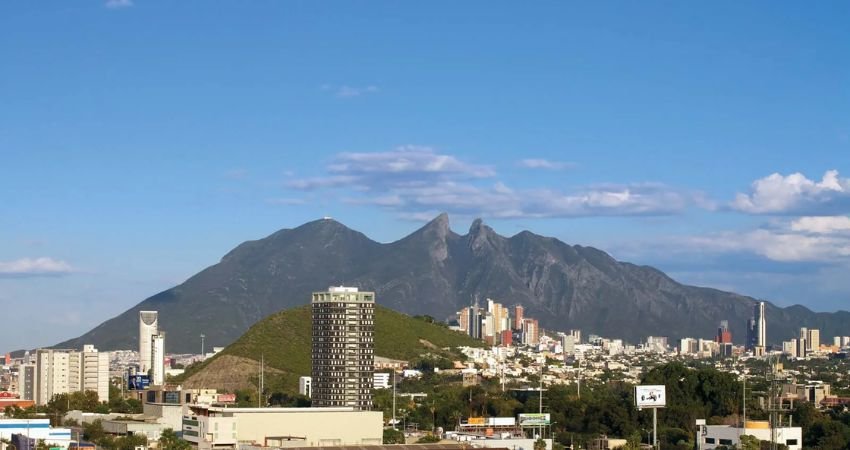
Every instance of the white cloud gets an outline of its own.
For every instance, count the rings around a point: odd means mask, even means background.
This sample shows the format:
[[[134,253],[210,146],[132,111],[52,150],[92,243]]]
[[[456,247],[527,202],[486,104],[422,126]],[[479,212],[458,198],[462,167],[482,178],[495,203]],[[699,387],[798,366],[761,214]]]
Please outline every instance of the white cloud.
[[[813,235],[780,230],[759,229],[743,233],[720,233],[707,236],[691,238],[689,244],[707,251],[726,252],[745,252],[754,253],[775,261],[786,262],[824,262],[833,261],[850,257],[850,239],[845,237],[830,235]]]
[[[575,167],[575,163],[567,162],[550,161],[550,160],[535,158],[530,159],[523,159],[518,162],[518,166],[530,169],[562,170],[573,168]]]
[[[274,205],[288,206],[295,205],[302,205],[306,203],[306,199],[296,198],[272,198],[266,200],[266,203]]]
[[[329,172],[333,173],[355,175],[375,174],[383,176],[394,175],[427,174],[455,176],[466,176],[478,178],[491,177],[496,174],[491,167],[465,163],[453,156],[437,153],[432,147],[408,145],[398,147],[393,150],[384,152],[341,153],[337,155],[328,167]]]
[[[691,205],[702,205],[703,201],[700,195],[678,191],[661,184],[598,185],[567,192],[554,189],[518,189],[497,180],[484,186],[484,180],[491,180],[496,174],[492,167],[465,162],[454,156],[440,153],[430,147],[403,146],[386,152],[340,153],[328,163],[326,176],[290,180],[285,186],[297,190],[332,189],[344,189],[353,193],[343,199],[346,203],[375,205],[395,212],[404,218],[421,218],[423,213],[442,211],[465,216],[478,216],[494,218],[616,216],[639,215],[666,215],[679,213]]]
[[[353,98],[377,93],[380,89],[374,85],[358,87],[343,85],[338,86],[327,84],[321,86],[321,90],[333,92],[334,95],[339,98]]]
[[[850,208],[850,178],[840,178],[838,170],[830,170],[825,173],[820,182],[808,179],[803,174],[797,173],[786,176],[775,173],[752,183],[751,192],[747,194],[739,193],[731,204],[731,208],[743,212],[755,214],[804,215],[834,215],[848,212]]]
[[[113,9],[118,9],[123,8],[132,7],[134,4],[132,0],[107,0],[104,5],[106,8]]]
[[[850,217],[846,216],[822,216],[818,217],[803,217],[793,220],[790,228],[794,231],[824,234],[850,231]]]
[[[0,261],[0,277],[23,277],[64,275],[73,272],[73,268],[66,262],[48,257],[39,257],[37,258],[24,258],[7,262]]]

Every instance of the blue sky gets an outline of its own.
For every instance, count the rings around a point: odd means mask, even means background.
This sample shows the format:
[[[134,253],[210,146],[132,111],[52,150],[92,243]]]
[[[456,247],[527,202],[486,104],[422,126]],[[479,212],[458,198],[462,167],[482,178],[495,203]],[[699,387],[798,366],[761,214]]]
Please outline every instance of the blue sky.
[[[615,2],[510,4],[506,2],[246,2],[96,0],[5,2],[0,8],[0,303],[13,318],[0,327],[0,350],[52,344],[79,334],[214,263],[236,244],[329,215],[383,243],[402,237],[442,211],[449,212],[454,230],[463,233],[476,216],[507,236],[526,229],[576,244],[596,246],[623,260],[660,267],[679,280],[826,311],[850,306],[850,56],[850,4],[843,2],[792,3],[748,2]]]

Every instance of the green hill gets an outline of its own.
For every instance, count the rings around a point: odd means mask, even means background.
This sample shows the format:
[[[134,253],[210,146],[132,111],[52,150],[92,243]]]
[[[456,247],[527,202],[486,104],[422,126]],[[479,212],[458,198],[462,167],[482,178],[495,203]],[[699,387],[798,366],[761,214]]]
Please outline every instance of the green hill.
[[[184,375],[175,381],[182,382],[185,387],[198,387],[216,388],[229,391],[256,387],[261,357],[265,363],[265,384],[270,391],[297,392],[298,377],[311,374],[311,319],[310,304],[281,311],[265,318],[253,326],[241,337],[218,354],[204,362],[189,367]],[[375,330],[375,356],[405,360],[411,360],[428,353],[446,353],[442,348],[464,346],[483,346],[483,342],[473,339],[466,335],[431,322],[427,318],[413,317],[376,305]]]

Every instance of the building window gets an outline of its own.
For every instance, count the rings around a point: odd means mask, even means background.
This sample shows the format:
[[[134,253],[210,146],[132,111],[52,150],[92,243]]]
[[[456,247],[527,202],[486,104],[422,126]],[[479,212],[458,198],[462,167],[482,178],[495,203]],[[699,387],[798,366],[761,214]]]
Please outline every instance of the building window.
[[[733,443],[731,439],[719,439],[719,443],[720,445],[729,446],[733,445]]]
[[[705,439],[705,443],[708,444],[715,444],[716,441],[715,438],[707,437]]]
[[[790,447],[790,446],[794,446],[798,445],[798,440],[796,439],[787,439],[786,441],[786,445]]]

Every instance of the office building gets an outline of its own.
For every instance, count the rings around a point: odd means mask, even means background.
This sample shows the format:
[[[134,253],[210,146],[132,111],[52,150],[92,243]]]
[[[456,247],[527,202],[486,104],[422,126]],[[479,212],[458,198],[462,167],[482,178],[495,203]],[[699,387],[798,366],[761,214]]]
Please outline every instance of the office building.
[[[806,339],[807,337],[807,352],[812,353],[819,352],[820,346],[820,335],[818,329],[808,329]]]
[[[537,319],[524,318],[522,325],[522,343],[526,345],[537,345],[539,342],[539,325]]]
[[[801,328],[799,337],[797,340],[797,358],[804,358],[808,357],[809,353],[808,349],[809,347],[807,342],[808,336],[808,330],[805,328]]]
[[[522,329],[522,325],[524,317],[524,308],[521,304],[514,305],[513,325],[513,329],[518,331]]]
[[[722,320],[718,329],[716,339],[717,344],[732,344],[732,334],[730,330],[728,325],[728,321]]]
[[[139,311],[139,372],[143,374],[147,374],[151,368],[152,354],[152,337],[159,334],[158,327],[158,311]]]
[[[313,407],[326,407],[347,406],[362,410],[370,410],[372,406],[372,388],[374,368],[374,316],[375,296],[373,292],[360,292],[356,287],[330,287],[327,292],[315,292],[312,296],[312,372],[311,395]]]
[[[797,358],[797,339],[790,339],[792,340],[783,342],[783,353],[788,356],[793,358]]]
[[[157,386],[163,385],[165,381],[165,332],[161,332],[151,337],[151,363],[150,361],[151,384]]]

